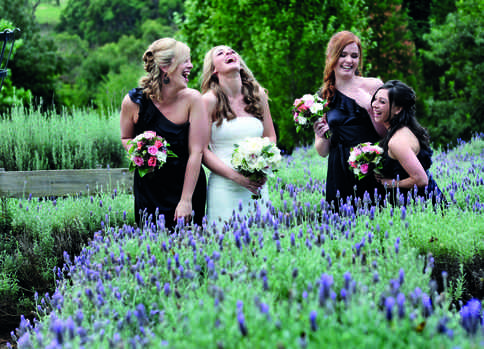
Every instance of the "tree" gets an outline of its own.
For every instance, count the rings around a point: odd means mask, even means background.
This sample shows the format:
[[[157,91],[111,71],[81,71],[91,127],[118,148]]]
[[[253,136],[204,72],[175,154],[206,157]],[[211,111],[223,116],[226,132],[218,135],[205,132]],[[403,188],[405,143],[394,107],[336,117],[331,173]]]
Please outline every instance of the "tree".
[[[322,84],[326,45],[332,35],[342,29],[350,30],[361,37],[365,46],[369,45],[372,33],[368,29],[368,13],[363,1],[335,0],[324,1],[310,0],[299,1],[293,0],[274,1],[246,0],[231,1],[215,0],[210,1],[196,0],[186,0],[185,5],[184,20],[179,21],[181,39],[192,48],[192,62],[203,62],[204,55],[212,46],[222,44],[229,45],[239,52],[260,83],[269,91],[271,112],[278,134],[278,144],[289,151],[297,144],[312,142],[314,135],[310,132],[296,134],[290,110],[294,99],[306,93],[315,93]],[[202,68],[200,63],[193,72],[199,75]]]
[[[61,15],[61,20],[57,30],[60,31],[66,31],[71,34],[75,34],[89,42],[91,46],[100,46],[104,44],[117,41],[124,35],[132,35],[139,38],[143,35],[142,28],[142,24],[148,20],[156,20],[160,22],[160,25],[171,25],[174,13],[183,9],[183,0],[144,0],[140,1],[120,0],[68,0],[68,3]]]
[[[417,82],[420,75],[420,68],[417,61],[415,45],[412,39],[411,33],[408,29],[409,18],[406,9],[402,7],[402,0],[392,0],[380,1],[369,1],[368,4],[370,16],[369,25],[374,34],[375,44],[369,47],[368,52],[368,60],[370,64],[370,75],[379,77],[384,81],[391,79],[399,79],[416,88]]]
[[[15,58],[8,66],[12,73],[11,78],[12,84],[18,88],[23,88],[31,91],[38,101],[42,100],[45,105],[49,105],[53,102],[55,93],[55,85],[57,74],[62,69],[59,58],[55,55],[56,49],[54,41],[50,38],[41,36],[38,24],[33,15],[33,6],[31,2],[27,0],[0,0],[0,12],[3,18],[12,22],[14,26],[21,29],[19,36],[23,40],[23,44],[17,50]]]
[[[437,24],[436,20],[431,21],[431,32],[423,36],[430,49],[421,51],[426,66],[435,66],[434,71],[440,72],[435,78],[439,84],[433,86],[433,93],[426,103],[428,115],[425,125],[438,136],[436,141],[441,144],[459,137],[469,139],[473,132],[483,131],[484,102],[482,98],[482,87],[484,83],[484,53],[482,49],[484,42],[484,25],[482,20],[475,20],[484,18],[484,3],[480,0],[458,0],[456,4],[457,10],[447,16],[443,24]]]

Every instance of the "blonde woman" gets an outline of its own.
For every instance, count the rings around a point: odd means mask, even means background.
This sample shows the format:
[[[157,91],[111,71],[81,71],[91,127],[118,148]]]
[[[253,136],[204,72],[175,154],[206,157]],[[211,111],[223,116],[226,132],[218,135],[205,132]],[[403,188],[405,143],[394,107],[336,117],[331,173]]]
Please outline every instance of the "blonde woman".
[[[217,46],[207,52],[204,62],[202,81],[203,100],[208,114],[210,138],[209,146],[204,149],[203,162],[211,171],[208,183],[207,204],[207,214],[209,223],[229,220],[234,212],[244,214],[254,207],[252,195],[260,192],[262,196],[259,205],[268,200],[268,193],[263,181],[253,181],[234,170],[230,164],[231,155],[234,149],[234,144],[248,137],[268,137],[272,142],[276,142],[276,135],[269,108],[267,94],[257,81],[242,59],[234,50],[227,46]]]
[[[139,87],[132,90],[126,95],[122,103],[120,119],[122,145],[128,150],[127,142],[145,131],[155,131],[159,136],[164,137],[177,157],[168,157],[166,163],[159,169],[141,178],[136,170],[134,179],[135,217],[138,225],[143,224],[143,216],[163,214],[166,228],[173,228],[179,219],[184,219],[186,224],[192,220],[200,226],[205,213],[206,193],[206,179],[201,166],[202,154],[208,140],[207,116],[201,96],[198,91],[187,87],[188,77],[193,66],[190,59],[190,50],[186,45],[171,38],[163,38],[152,43],[143,55],[144,67],[146,74],[140,81]],[[159,219],[153,216],[153,220]]]

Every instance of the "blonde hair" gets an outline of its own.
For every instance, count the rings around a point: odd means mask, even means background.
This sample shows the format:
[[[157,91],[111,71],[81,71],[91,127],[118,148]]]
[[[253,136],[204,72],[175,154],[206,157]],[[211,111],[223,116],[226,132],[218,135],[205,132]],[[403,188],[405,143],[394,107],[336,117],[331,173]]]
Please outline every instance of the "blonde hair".
[[[236,117],[230,105],[228,98],[220,86],[218,76],[213,73],[215,69],[213,62],[213,52],[221,46],[216,46],[209,50],[205,55],[202,75],[201,91],[202,95],[212,89],[217,99],[216,106],[211,116],[213,122],[219,127],[224,119],[231,120]],[[254,77],[252,72],[247,66],[243,59],[239,55],[240,61],[240,72],[242,83],[242,89],[243,99],[246,105],[244,109],[247,113],[251,114],[259,120],[263,121],[263,106],[261,100],[262,93],[268,93],[260,85]]]
[[[171,73],[176,69],[178,65],[185,61],[190,55],[190,49],[186,44],[171,38],[163,38],[155,41],[150,45],[143,55],[144,69],[147,74],[140,79],[139,86],[143,88],[143,92],[148,96],[157,100],[161,100],[162,81],[164,73],[161,67],[168,67],[167,74]]]
[[[361,75],[360,73],[362,66],[362,52],[361,41],[356,35],[349,31],[340,31],[332,36],[328,44],[326,52],[326,59],[323,80],[323,84],[320,89],[320,95],[322,98],[330,100],[334,96],[336,88],[335,85],[335,75],[334,71],[342,52],[347,45],[354,43],[358,46],[360,56],[358,69],[356,70],[355,75]]]

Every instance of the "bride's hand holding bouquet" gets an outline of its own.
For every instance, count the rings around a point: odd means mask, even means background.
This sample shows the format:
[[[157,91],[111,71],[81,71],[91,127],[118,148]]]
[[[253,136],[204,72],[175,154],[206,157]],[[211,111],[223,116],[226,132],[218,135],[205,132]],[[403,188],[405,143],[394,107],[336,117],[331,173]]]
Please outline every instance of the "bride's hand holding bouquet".
[[[235,146],[231,159],[231,163],[235,170],[253,182],[259,188],[265,183],[268,177],[272,177],[279,169],[282,158],[279,148],[266,137],[249,137]],[[260,198],[260,194],[258,195],[253,195],[253,198]]]

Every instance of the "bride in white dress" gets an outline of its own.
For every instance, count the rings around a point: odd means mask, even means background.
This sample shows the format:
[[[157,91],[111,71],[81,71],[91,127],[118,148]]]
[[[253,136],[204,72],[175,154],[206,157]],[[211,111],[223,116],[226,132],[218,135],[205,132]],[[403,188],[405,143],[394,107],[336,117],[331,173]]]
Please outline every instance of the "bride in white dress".
[[[216,221],[228,221],[233,214],[246,214],[255,208],[256,201],[252,199],[252,194],[262,194],[261,199],[257,200],[257,204],[262,205],[268,200],[268,193],[265,180],[253,181],[234,170],[230,162],[231,156],[234,149],[234,145],[248,137],[268,137],[272,142],[276,143],[276,135],[270,112],[266,92],[255,79],[243,60],[234,50],[226,46],[218,46],[211,49],[205,56],[202,80],[202,97],[209,116],[211,133],[209,148],[204,148],[203,163],[211,172],[208,182],[207,201],[207,216],[209,225]]]

